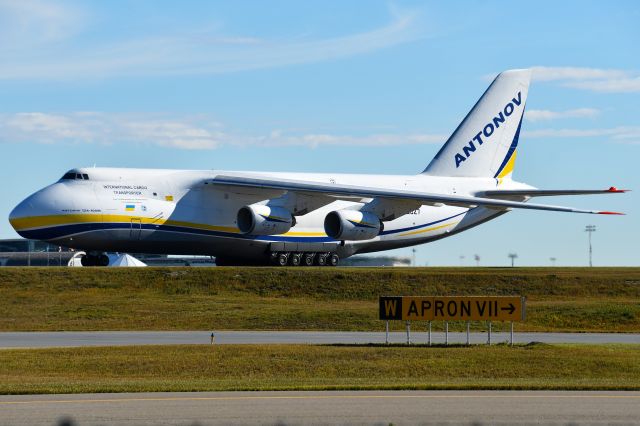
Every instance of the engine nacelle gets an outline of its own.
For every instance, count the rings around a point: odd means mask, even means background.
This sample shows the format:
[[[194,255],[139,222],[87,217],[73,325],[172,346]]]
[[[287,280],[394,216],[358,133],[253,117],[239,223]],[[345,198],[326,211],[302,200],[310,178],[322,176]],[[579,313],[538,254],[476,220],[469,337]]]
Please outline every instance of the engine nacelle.
[[[330,237],[337,240],[367,240],[378,236],[384,227],[378,216],[372,213],[353,210],[340,210],[331,212],[325,217],[324,226],[326,234]]]
[[[286,233],[295,225],[295,220],[292,214],[287,209],[280,207],[272,207],[265,205],[251,205],[242,207],[238,212],[237,217],[237,223],[238,227],[243,234],[260,235],[274,235]]]

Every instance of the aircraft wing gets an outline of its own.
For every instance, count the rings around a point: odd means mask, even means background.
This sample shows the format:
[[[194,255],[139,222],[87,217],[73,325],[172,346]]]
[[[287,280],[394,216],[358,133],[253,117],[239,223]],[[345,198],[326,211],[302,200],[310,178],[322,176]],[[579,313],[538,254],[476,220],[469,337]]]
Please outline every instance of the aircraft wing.
[[[584,210],[567,207],[526,203],[523,202],[480,197],[453,195],[379,188],[296,180],[235,175],[219,175],[206,182],[212,185],[217,185],[230,187],[249,188],[255,190],[262,189],[266,193],[275,190],[316,195],[338,199],[348,199],[352,201],[354,197],[365,198],[378,198],[403,202],[412,201],[422,204],[444,204],[470,208],[481,206],[500,210],[521,209],[554,211],[593,214],[624,214],[615,212],[592,210]]]
[[[615,193],[624,193],[629,190],[618,189],[615,187],[611,187],[604,190],[541,190],[537,189],[509,190],[496,190],[484,191],[482,195],[490,198],[497,197],[526,197],[555,196],[578,195],[608,194]]]

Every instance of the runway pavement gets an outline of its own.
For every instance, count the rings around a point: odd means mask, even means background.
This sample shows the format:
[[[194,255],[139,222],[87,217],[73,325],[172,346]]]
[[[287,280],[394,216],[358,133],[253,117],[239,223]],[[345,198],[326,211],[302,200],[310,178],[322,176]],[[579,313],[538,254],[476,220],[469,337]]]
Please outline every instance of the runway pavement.
[[[0,348],[27,348],[101,346],[189,344],[210,344],[211,331],[108,331],[104,332],[95,331],[91,332],[0,332]],[[306,331],[214,331],[215,344],[323,344],[340,343],[344,344],[385,343],[385,332],[328,332]],[[515,332],[515,343],[543,342],[548,343],[575,343],[598,344],[621,343],[640,343],[640,334],[604,333],[521,333]],[[427,343],[427,337],[425,330],[416,330],[415,325],[410,335],[412,343]],[[406,332],[391,332],[389,343],[406,343],[407,337]],[[466,333],[450,332],[449,343],[466,343]],[[487,343],[487,333],[471,333],[471,343]],[[508,333],[492,333],[492,343],[507,342],[509,337]],[[432,333],[432,343],[440,344],[445,342],[444,333]]]
[[[144,425],[289,424],[488,424],[636,424],[640,418],[640,392],[577,392],[531,391],[347,391],[343,392],[235,392],[107,394],[0,396],[0,425],[42,425],[63,424],[86,425],[102,424],[117,425]]]

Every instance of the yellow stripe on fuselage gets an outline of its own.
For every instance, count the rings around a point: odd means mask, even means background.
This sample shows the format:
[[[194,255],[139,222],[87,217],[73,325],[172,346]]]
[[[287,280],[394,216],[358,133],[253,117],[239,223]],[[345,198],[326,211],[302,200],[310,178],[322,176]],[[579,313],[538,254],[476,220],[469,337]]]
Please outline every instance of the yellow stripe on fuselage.
[[[407,236],[419,234],[428,232],[444,228],[449,226],[453,226],[460,222],[453,222],[446,224],[437,226],[419,230],[409,232],[401,234],[399,235],[402,236]]]
[[[241,233],[237,227],[219,226],[183,221],[170,220],[130,215],[77,214],[36,216],[13,219],[10,220],[12,226],[18,231],[30,229],[41,228],[64,225],[87,223],[129,223],[132,219],[139,220],[143,224],[149,224],[188,227],[190,228],[235,233]],[[327,236],[322,232],[295,232],[291,231],[281,235],[292,236]]]
[[[232,227],[210,225],[183,221],[168,220],[160,218],[154,218],[130,215],[94,214],[69,214],[67,215],[58,215],[38,216],[19,218],[10,220],[12,226],[17,230],[22,230],[72,224],[87,223],[128,223],[133,219],[138,220],[144,224],[168,225],[173,226],[181,226],[194,228],[235,233],[239,233],[238,228]]]
[[[81,223],[85,223],[102,222],[104,215],[100,214],[68,214],[66,215],[57,215],[35,216],[10,219],[11,225],[17,230],[24,230],[34,228],[38,228],[61,225]],[[133,216],[129,216],[121,215],[122,218],[133,218]]]

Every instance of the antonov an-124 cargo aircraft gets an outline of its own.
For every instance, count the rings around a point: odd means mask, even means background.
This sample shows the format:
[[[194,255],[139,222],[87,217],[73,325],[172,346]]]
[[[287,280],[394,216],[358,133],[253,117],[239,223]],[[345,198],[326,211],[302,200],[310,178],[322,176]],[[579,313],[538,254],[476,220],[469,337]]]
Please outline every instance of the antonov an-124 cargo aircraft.
[[[530,197],[622,193],[614,187],[603,190],[540,190],[512,178],[531,74],[530,70],[511,70],[499,74],[421,174],[413,175],[377,175],[208,171],[108,168],[78,168],[65,173],[60,180],[29,196],[11,212],[9,221],[21,236],[85,251],[83,266],[108,264],[107,252],[174,254],[215,256],[218,265],[264,264],[284,265],[337,265],[340,259],[359,253],[373,252],[422,244],[453,235],[493,219],[513,209],[523,209],[595,214],[616,214],[620,213],[529,203]]]

